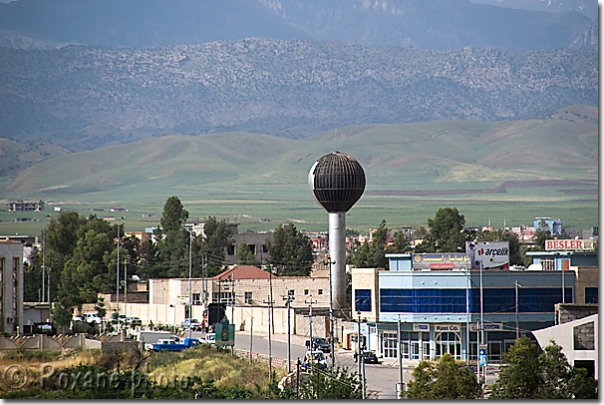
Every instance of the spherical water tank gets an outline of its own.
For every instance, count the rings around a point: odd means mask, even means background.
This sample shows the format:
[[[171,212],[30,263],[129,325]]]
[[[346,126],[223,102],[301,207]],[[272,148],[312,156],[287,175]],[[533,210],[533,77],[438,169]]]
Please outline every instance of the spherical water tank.
[[[312,167],[309,173],[309,186],[314,199],[320,204],[329,212],[347,212],[358,200],[362,195],[364,191],[366,183],[365,173],[361,165],[351,156],[336,151],[320,158]]]

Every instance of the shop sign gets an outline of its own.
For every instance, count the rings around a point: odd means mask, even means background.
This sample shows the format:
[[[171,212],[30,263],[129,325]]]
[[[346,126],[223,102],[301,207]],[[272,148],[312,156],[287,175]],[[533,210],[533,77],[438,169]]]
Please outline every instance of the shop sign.
[[[460,332],[462,327],[458,324],[435,324],[435,332]]]
[[[428,324],[422,324],[414,323],[413,326],[413,331],[422,331],[426,332],[430,331],[430,325]]]
[[[485,323],[484,326],[484,330],[487,331],[503,331],[503,324],[501,323]],[[480,323],[474,323],[470,324],[470,331],[476,331],[480,330]]]
[[[573,239],[568,240],[546,240],[545,247],[545,251],[558,250],[593,250],[593,240]]]

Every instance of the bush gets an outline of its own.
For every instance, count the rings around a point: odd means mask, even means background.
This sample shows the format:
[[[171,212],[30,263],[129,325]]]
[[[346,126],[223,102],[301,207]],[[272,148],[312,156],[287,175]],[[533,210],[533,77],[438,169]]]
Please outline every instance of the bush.
[[[2,359],[14,361],[41,362],[49,362],[58,360],[61,357],[62,353],[61,351],[48,351],[28,350],[19,348],[5,351],[2,355]]]

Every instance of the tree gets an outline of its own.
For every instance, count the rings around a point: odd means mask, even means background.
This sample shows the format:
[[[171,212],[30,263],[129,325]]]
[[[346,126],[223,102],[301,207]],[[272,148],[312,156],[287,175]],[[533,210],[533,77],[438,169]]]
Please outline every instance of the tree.
[[[493,386],[490,398],[495,399],[523,399],[536,398],[537,391],[542,382],[540,375],[540,369],[538,360],[539,356],[539,350],[538,346],[531,342],[528,337],[523,337],[516,340],[514,344],[510,347],[508,351],[502,354],[503,363],[499,373],[499,378]]]
[[[208,274],[210,277],[220,273],[224,264],[226,250],[233,242],[232,236],[233,232],[224,218],[220,222],[215,217],[209,216],[204,225],[204,238],[197,241],[197,247],[198,255],[203,255],[207,256]],[[197,275],[197,270],[195,267],[194,271]]]
[[[491,398],[496,399],[597,399],[597,381],[588,375],[586,370],[570,366],[560,347],[553,341],[541,351],[536,344],[532,343],[527,336],[516,340],[515,344],[503,355],[503,363],[498,380],[493,386]]]
[[[467,365],[457,363],[453,357],[449,354],[444,354],[437,363],[422,360],[412,373],[414,378],[408,385],[407,397],[410,399],[475,399],[483,397],[482,389],[474,374]]]
[[[299,399],[357,399],[362,399],[362,387],[357,373],[349,373],[348,369],[337,366],[332,374],[330,370],[321,370],[317,367],[312,367],[307,378],[299,384]]]
[[[29,261],[24,263],[23,272],[24,270],[24,301],[29,302],[39,302],[45,300],[42,296],[42,253],[34,246],[29,257]]]
[[[408,240],[404,236],[403,231],[395,231],[393,239],[393,245],[386,247],[386,253],[405,253],[410,251],[410,245]]]
[[[242,238],[239,245],[237,249],[237,264],[244,265],[258,266],[261,264],[257,260],[254,254],[253,254],[244,238]]]
[[[188,231],[184,227],[189,214],[184,208],[178,197],[174,196],[168,198],[164,206],[162,217],[160,221],[160,226],[153,231],[156,238],[159,263],[161,267],[160,273],[162,277],[184,277],[188,276],[188,263],[190,236]]]
[[[434,219],[428,219],[429,233],[424,237],[422,242],[416,246],[416,252],[457,252],[459,247],[463,248],[466,241],[470,240],[471,235],[464,230],[465,224],[465,217],[458,212],[457,208],[439,208],[436,213]]]
[[[278,275],[295,276],[293,275],[308,276],[310,273],[313,261],[312,242],[310,238],[297,230],[294,224],[291,222],[284,226],[281,223],[274,231],[274,243],[267,239],[266,243],[270,256],[270,264],[275,268]]]
[[[52,318],[53,322],[57,324],[61,329],[61,333],[64,334],[66,333],[71,324],[73,316],[73,310],[68,309],[60,302],[54,302],[52,310]]]
[[[533,238],[534,245],[532,249],[534,251],[541,251],[545,250],[545,242],[549,239],[553,239],[550,228],[545,220],[541,219],[538,227],[535,231]]]
[[[386,221],[382,220],[380,224],[373,233],[371,244],[367,240],[361,244],[357,241],[355,247],[348,252],[348,262],[358,268],[381,268],[388,269],[388,261],[385,256],[388,237],[388,229],[386,225]]]

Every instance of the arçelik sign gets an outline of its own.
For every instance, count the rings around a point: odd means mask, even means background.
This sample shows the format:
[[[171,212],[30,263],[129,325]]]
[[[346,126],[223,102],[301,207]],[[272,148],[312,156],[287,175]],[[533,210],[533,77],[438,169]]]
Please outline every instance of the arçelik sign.
[[[556,250],[593,250],[593,240],[576,239],[564,240],[552,240],[545,240],[545,251]]]
[[[483,269],[493,268],[491,269],[505,269],[509,268],[509,241],[496,241],[494,242],[476,242],[474,243],[466,242],[466,250],[469,254],[473,269],[480,268],[481,265]]]

